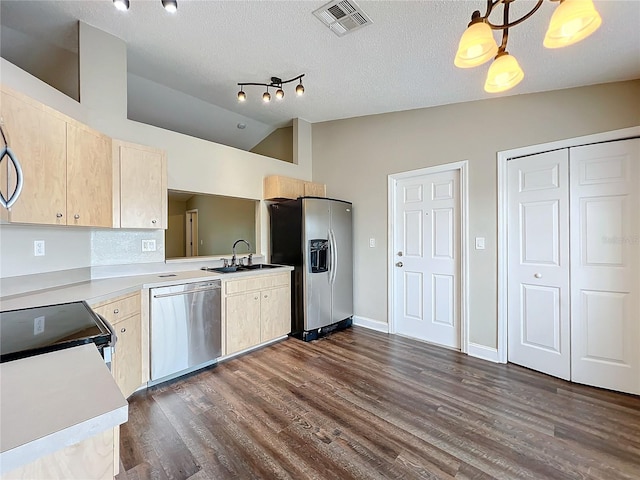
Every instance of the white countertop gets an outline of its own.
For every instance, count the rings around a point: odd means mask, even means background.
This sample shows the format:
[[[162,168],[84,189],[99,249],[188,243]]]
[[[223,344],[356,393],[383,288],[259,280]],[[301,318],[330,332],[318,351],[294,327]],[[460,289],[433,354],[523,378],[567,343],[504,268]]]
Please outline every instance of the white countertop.
[[[79,442],[126,422],[128,417],[128,405],[94,344],[88,344],[0,364],[0,470],[1,475],[43,456]]]
[[[85,300],[89,303],[93,304],[145,288],[150,288],[217,279],[225,280],[249,276],[275,274],[294,269],[290,266],[282,266],[278,268],[250,270],[228,273],[209,272],[197,269],[186,271],[159,273],[93,280],[75,284],[7,297],[0,298],[0,310],[4,311]]]

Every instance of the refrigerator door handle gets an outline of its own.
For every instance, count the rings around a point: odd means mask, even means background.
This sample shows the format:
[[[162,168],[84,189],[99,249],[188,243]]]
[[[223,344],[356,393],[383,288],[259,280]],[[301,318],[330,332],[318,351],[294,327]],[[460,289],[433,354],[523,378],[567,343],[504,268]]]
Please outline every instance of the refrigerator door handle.
[[[338,256],[337,243],[335,239],[335,235],[332,229],[330,229],[329,234],[330,246],[329,244],[331,259],[330,277],[329,280],[330,284],[334,284],[336,277],[338,260]]]

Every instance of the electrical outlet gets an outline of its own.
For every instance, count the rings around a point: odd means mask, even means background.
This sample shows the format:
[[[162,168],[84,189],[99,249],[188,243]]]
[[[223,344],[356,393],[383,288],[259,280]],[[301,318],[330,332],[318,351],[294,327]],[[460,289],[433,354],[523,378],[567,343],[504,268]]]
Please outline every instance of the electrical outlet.
[[[34,242],[34,256],[44,256],[45,254],[45,241],[43,240],[37,240],[35,241]]]
[[[375,238],[370,238],[369,241],[369,246],[370,248],[374,248],[376,246],[376,242]]]
[[[44,316],[41,316],[34,318],[34,335],[37,335],[43,333],[45,329],[45,318]]]
[[[155,252],[156,250],[156,242],[153,238],[148,240],[142,240],[142,252]]]

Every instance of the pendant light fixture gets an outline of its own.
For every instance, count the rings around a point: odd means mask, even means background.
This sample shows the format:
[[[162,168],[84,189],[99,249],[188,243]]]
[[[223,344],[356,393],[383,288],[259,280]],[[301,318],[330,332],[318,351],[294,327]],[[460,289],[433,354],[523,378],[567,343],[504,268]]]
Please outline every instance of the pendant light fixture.
[[[238,83],[240,90],[237,95],[238,100],[241,102],[245,102],[247,97],[244,91],[244,86],[257,86],[266,87],[266,90],[263,94],[262,98],[265,103],[269,103],[271,100],[271,94],[268,92],[270,87],[276,88],[275,97],[278,101],[284,99],[285,93],[282,85],[296,81],[300,81],[295,90],[298,97],[304,94],[304,87],[302,83],[302,78],[306,74],[302,74],[288,80],[283,80],[278,77],[271,77],[271,83],[264,83],[248,82]]]
[[[493,58],[494,60],[489,70],[485,84],[485,91],[492,93],[502,92],[514,87],[522,81],[524,74],[517,60],[506,51],[509,29],[523,22],[533,15],[541,6],[544,0],[537,0],[536,4],[524,15],[516,20],[509,21],[509,5],[516,0],[487,0],[486,13],[482,17],[479,10],[474,11],[470,23],[460,40],[454,63],[458,68],[470,68],[483,64]],[[590,35],[598,29],[602,21],[591,0],[549,0],[559,3],[551,19],[543,44],[548,48],[559,48],[576,43]],[[503,21],[500,25],[492,23],[489,18],[492,13],[501,4],[503,8]],[[495,41],[492,30],[502,30],[502,40],[499,47]]]

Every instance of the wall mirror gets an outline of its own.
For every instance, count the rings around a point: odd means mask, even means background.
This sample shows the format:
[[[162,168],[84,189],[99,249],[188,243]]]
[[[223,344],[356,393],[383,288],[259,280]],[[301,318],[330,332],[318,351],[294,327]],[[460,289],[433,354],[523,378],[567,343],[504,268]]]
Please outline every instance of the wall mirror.
[[[230,197],[215,195],[169,190],[168,195],[168,227],[165,233],[165,250],[167,259],[201,256],[231,256],[233,243],[239,239],[246,239],[252,246],[248,250],[245,244],[238,244],[237,251],[239,256],[249,253],[256,253],[256,227],[259,204],[258,200]]]

